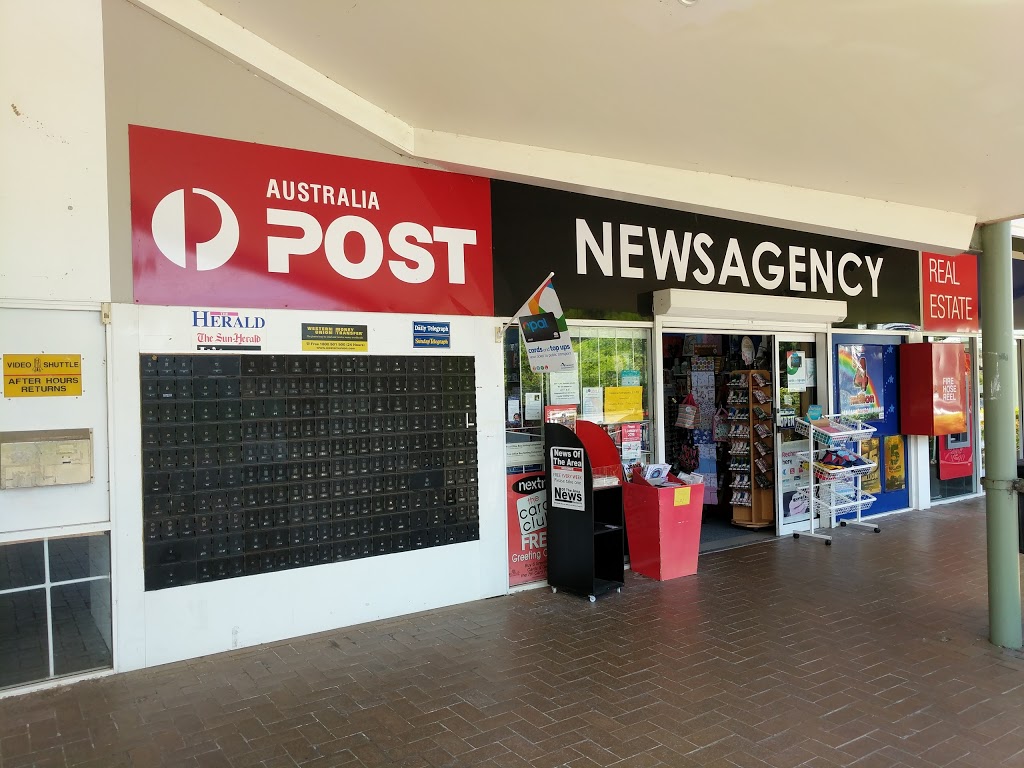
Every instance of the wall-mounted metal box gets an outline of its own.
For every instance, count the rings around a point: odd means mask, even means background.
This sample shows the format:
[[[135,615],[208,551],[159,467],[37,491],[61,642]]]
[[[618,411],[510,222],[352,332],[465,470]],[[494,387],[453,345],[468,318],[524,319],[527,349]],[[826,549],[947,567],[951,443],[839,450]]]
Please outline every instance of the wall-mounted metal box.
[[[0,490],[7,489],[90,483],[93,479],[93,437],[91,429],[69,429],[8,432],[0,432]]]

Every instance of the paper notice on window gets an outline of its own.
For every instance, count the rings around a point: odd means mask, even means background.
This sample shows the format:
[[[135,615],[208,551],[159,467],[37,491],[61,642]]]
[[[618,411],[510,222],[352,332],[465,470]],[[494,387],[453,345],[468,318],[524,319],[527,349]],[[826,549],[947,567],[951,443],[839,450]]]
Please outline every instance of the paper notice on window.
[[[643,387],[606,387],[604,393],[604,402],[605,422],[610,423],[617,423],[643,420]]]
[[[554,405],[580,405],[579,379],[576,371],[554,372],[548,374],[549,384],[549,404]]]
[[[583,387],[582,410],[581,419],[597,423],[603,422],[604,418],[604,401],[603,397],[604,389],[601,387]]]

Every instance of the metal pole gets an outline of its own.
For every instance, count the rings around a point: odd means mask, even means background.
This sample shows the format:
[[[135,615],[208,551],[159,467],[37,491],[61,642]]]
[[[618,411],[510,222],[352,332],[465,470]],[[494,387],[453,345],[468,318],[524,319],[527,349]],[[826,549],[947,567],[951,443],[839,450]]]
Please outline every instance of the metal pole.
[[[1010,648],[1022,648],[1022,619],[1018,536],[1017,495],[1008,485],[1016,479],[1015,410],[1017,399],[1017,365],[1013,335],[1013,316],[1011,233],[1009,221],[982,226],[981,230],[982,248],[980,278],[982,313],[982,346],[984,381],[986,498],[990,640],[994,645]]]

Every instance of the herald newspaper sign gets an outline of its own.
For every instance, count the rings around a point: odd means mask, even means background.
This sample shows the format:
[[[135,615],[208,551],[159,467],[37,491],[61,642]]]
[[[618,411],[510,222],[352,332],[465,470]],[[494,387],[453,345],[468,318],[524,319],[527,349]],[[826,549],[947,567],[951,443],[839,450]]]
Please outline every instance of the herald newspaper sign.
[[[493,315],[489,179],[136,126],[129,126],[134,300],[140,304],[237,306],[470,315]]]

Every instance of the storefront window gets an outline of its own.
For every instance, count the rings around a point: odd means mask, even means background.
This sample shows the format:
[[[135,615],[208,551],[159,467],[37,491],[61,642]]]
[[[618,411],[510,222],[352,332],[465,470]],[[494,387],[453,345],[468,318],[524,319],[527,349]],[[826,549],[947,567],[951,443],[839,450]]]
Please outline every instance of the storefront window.
[[[651,461],[653,432],[651,423],[650,363],[651,329],[643,327],[593,326],[575,325],[569,329],[573,350],[577,357],[577,371],[569,373],[537,374],[532,371],[517,327],[508,328],[505,335],[506,455],[509,471],[520,471],[533,465],[532,455],[524,444],[539,443],[546,408],[553,406],[575,406],[576,418],[603,425],[619,448],[623,463],[645,463]],[[542,457],[537,453],[535,464],[542,464]]]
[[[967,363],[964,373],[965,389],[968,394],[968,431],[960,434],[929,437],[929,462],[930,496],[932,501],[946,500],[975,493],[977,489],[976,461],[981,460],[982,456],[977,454],[975,444],[975,400],[977,392],[974,361],[978,359],[980,344],[973,339],[952,336],[948,337],[928,337],[927,342],[960,344],[964,347]],[[983,434],[983,423],[978,434]]]
[[[60,676],[107,668],[112,665],[110,561],[109,533],[0,545],[0,688],[26,684]]]

